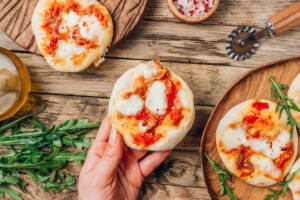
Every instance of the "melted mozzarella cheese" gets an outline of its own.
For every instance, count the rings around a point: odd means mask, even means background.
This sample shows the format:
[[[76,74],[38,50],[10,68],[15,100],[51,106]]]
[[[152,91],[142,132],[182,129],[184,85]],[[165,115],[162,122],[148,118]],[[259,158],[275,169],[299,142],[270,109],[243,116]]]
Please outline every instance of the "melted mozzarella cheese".
[[[128,98],[129,99],[124,99],[117,101],[117,105],[116,106],[118,111],[124,115],[126,116],[133,115],[137,114],[137,113],[143,109],[144,103],[142,99],[137,95],[133,95]]]
[[[149,87],[146,100],[146,107],[153,113],[159,114],[160,115],[164,115],[166,112],[167,107],[166,94],[166,88],[163,82],[159,81],[156,81]]]
[[[67,43],[63,41],[59,41],[58,43],[58,47],[57,52],[56,52],[58,56],[63,58],[65,57],[69,57],[73,55],[76,55],[80,54],[84,52],[84,47],[81,47],[77,45],[74,43]]]
[[[143,72],[143,76],[148,79],[151,78],[152,78],[153,75],[157,73],[157,72],[156,68],[152,67],[153,68],[147,67],[145,68],[144,68]]]
[[[157,72],[157,67],[154,65],[148,65],[144,63],[138,65],[137,66],[134,73],[134,78],[136,78],[142,76],[146,79],[149,79],[153,77]]]
[[[230,150],[236,148],[237,148],[241,145],[245,145],[247,143],[245,133],[243,129],[242,128],[238,128],[236,129],[227,129],[224,133],[222,139],[225,151],[226,150]]]
[[[80,29],[80,32],[81,36],[90,40],[92,40],[96,38],[100,35],[102,30],[101,29],[101,25],[100,23],[94,15],[90,16],[83,16],[80,21],[79,25]]]
[[[281,174],[281,171],[274,165],[273,161],[269,158],[267,158],[261,155],[255,155],[251,156],[250,160],[255,166],[255,168],[259,169],[262,174],[266,174],[270,175],[275,178],[279,178]]]
[[[63,20],[62,24],[60,25],[62,26],[71,28],[72,27],[79,23],[79,21],[81,17],[74,12],[72,11],[68,12],[70,13],[64,13],[62,14]]]
[[[269,141],[261,139],[246,139],[245,130],[241,127],[234,129],[228,128],[224,133],[222,137],[223,144],[225,150],[230,150],[236,148],[238,148],[240,145],[249,146],[256,152],[260,152],[273,159],[277,158],[282,152],[281,148],[286,146],[286,145],[290,140],[289,136],[290,137],[288,132],[284,131],[283,130],[273,142],[272,140],[272,146]]]

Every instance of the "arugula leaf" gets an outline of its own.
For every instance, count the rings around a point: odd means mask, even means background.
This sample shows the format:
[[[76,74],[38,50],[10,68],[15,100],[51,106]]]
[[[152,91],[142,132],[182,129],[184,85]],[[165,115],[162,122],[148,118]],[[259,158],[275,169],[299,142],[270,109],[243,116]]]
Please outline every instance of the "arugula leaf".
[[[10,188],[5,185],[0,185],[0,190],[1,194],[4,194],[5,193],[9,196],[14,200],[22,200],[22,199],[19,192],[17,192],[17,191]]]
[[[75,162],[80,164],[86,159],[87,150],[91,144],[91,140],[85,137],[91,130],[100,126],[100,122],[93,123],[85,119],[77,121],[76,119],[68,120],[61,124],[55,125],[48,129],[42,122],[37,119],[27,120],[35,129],[20,129],[22,122],[44,110],[44,107],[42,110],[25,116],[18,119],[10,119],[0,127],[0,133],[6,131],[11,133],[0,136],[0,146],[5,146],[5,150],[0,152],[0,197],[6,194],[15,200],[22,200],[20,193],[7,186],[13,185],[18,187],[23,191],[27,184],[22,178],[19,172],[25,173],[36,185],[40,183],[44,183],[44,191],[48,192],[49,190],[59,191],[63,190],[72,191],[71,186],[75,185],[77,179],[65,173],[61,170],[71,162]],[[64,147],[76,147],[81,152],[74,152],[66,151]]]
[[[61,189],[64,189],[68,191],[73,191],[69,187],[74,185],[76,183],[76,179],[73,177],[67,174],[65,174],[62,172],[60,172],[59,178],[58,182],[55,182],[55,177],[56,173],[55,171],[54,175],[50,181],[46,182],[44,189],[45,192],[49,192],[50,189],[57,191],[61,191]]]
[[[46,131],[46,127],[45,126],[40,120],[36,119],[33,119],[29,121],[34,125],[34,126],[42,131]]]
[[[299,168],[291,174],[286,181],[283,181],[276,184],[282,186],[279,190],[274,190],[270,189],[270,190],[272,193],[267,195],[264,199],[265,200],[277,200],[281,194],[285,194],[288,190],[288,186],[292,181],[296,175],[300,170],[300,168]]]
[[[73,161],[79,164],[81,164],[81,162],[85,160],[87,154],[88,153],[84,151],[75,153],[68,152],[66,151],[61,151],[63,152],[59,152],[57,156],[55,157],[54,161],[69,161],[69,162]]]
[[[47,108],[45,107],[43,107],[43,108],[36,112],[34,112],[30,114],[24,116],[9,123],[1,127],[0,128],[0,132],[4,131],[15,126],[19,123],[30,117],[38,114],[42,112]]]
[[[54,131],[62,131],[66,132],[71,133],[84,129],[98,128],[100,126],[100,122],[92,123],[91,123],[86,119],[84,119],[77,121],[73,119],[71,119],[62,124],[54,126]]]
[[[229,196],[231,200],[238,200],[238,199],[232,192],[231,188],[228,187],[226,183],[226,181],[227,179],[231,181],[231,174],[227,171],[225,169],[221,168],[219,164],[214,161],[209,157],[207,152],[204,152],[205,157],[206,157],[209,162],[213,167],[217,173],[218,177],[219,177],[219,181],[221,185],[221,190],[220,195],[224,195],[225,193]]]
[[[290,110],[295,110],[299,112],[300,112],[300,110],[296,104],[295,104],[293,99],[291,99],[287,98],[285,94],[281,91],[284,89],[288,89],[289,88],[287,85],[283,84],[278,84],[274,79],[274,77],[270,77],[269,80],[271,83],[272,84],[271,89],[271,99],[274,100],[275,98],[275,92],[277,92],[277,103],[276,112],[280,111],[279,112],[279,116],[281,117],[283,111],[285,111],[287,115],[288,119],[287,125],[290,125],[290,138],[292,138],[295,126],[296,127],[300,130],[300,126],[292,115]]]

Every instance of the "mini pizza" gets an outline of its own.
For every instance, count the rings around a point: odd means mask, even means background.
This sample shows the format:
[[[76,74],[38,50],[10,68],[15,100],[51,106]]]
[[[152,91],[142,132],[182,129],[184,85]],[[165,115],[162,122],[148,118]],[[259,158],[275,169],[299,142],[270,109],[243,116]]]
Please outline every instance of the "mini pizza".
[[[39,0],[32,17],[32,27],[39,49],[51,67],[58,71],[69,72],[77,72],[85,69],[93,63],[96,64],[105,53],[112,42],[113,34],[113,24],[112,19],[107,9],[96,0]]]
[[[218,152],[223,162],[230,172],[234,174],[248,183],[257,186],[268,186],[276,183],[282,181],[290,169],[295,159],[297,153],[298,137],[295,130],[292,138],[290,135],[290,126],[287,125],[287,115],[283,111],[281,118],[276,111],[276,103],[266,100],[252,99],[241,103],[230,109],[220,121],[216,133],[216,140]]]
[[[300,169],[299,171],[300,167],[300,159],[298,159],[293,166],[290,172],[288,178],[287,176],[287,180],[294,172],[296,173],[293,179],[288,186],[290,189],[293,195],[293,199],[296,200],[300,200]]]
[[[288,98],[293,99],[297,106],[300,108],[300,72],[293,81],[290,86],[288,92]],[[291,112],[294,117],[298,123],[299,125],[300,123],[300,112],[294,111],[296,110],[291,110]]]
[[[130,148],[141,150],[145,150],[160,151],[172,149],[183,139],[192,126],[195,115],[193,96],[192,92],[186,83],[178,76],[167,68],[160,65],[159,61],[136,65],[137,66],[125,72],[117,81],[113,89],[109,104],[109,117],[114,128],[122,135],[125,142]]]

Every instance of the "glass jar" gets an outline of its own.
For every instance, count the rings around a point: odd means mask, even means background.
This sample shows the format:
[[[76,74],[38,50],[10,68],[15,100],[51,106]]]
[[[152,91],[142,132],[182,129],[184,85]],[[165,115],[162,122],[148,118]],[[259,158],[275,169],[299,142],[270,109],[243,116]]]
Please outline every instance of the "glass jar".
[[[26,67],[22,62],[15,54],[8,50],[0,47],[0,121],[8,118],[14,115],[24,104],[27,101],[29,93],[30,93],[31,85],[30,75]]]

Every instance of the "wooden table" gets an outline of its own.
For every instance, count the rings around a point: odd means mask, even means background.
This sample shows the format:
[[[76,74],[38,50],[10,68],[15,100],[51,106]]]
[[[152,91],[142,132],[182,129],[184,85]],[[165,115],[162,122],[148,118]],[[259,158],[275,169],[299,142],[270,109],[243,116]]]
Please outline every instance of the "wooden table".
[[[227,35],[239,25],[250,25],[256,28],[263,28],[267,19],[278,11],[297,0],[223,0],[214,16],[203,24],[191,25],[182,23],[175,19],[169,11],[165,0],[149,0],[145,16],[135,33],[119,46],[107,55],[106,62],[99,69],[91,68],[83,72],[74,74],[57,72],[48,67],[43,57],[28,53],[11,41],[4,33],[0,32],[0,45],[14,51],[29,68],[32,78],[32,92],[28,106],[37,106],[41,104],[47,104],[47,111],[39,116],[45,121],[51,124],[71,118],[88,118],[94,121],[103,119],[106,112],[108,101],[114,82],[124,71],[138,63],[157,58],[161,58],[163,64],[174,70],[187,81],[194,93],[197,113],[193,128],[185,139],[173,152],[166,162],[153,173],[146,181],[140,193],[140,199],[198,199],[205,200],[210,198],[205,188],[199,158],[199,148],[202,130],[209,115],[217,101],[229,85],[242,74],[254,67],[277,59],[300,55],[300,27],[293,30],[277,38],[262,40],[260,49],[253,58],[244,62],[234,61],[227,57],[224,47]],[[30,187],[28,197],[32,199],[51,199],[51,195],[42,193],[40,188]],[[76,193],[71,194],[57,194],[55,199],[75,199]],[[79,174],[80,166],[72,166],[73,174]]]

